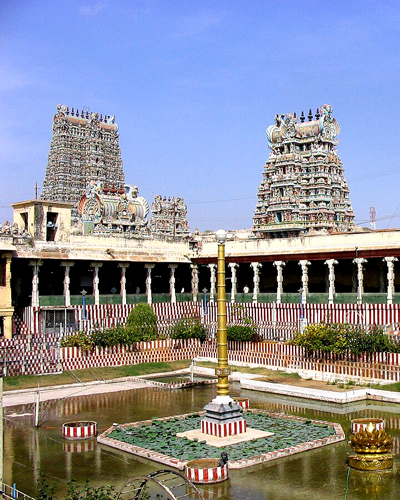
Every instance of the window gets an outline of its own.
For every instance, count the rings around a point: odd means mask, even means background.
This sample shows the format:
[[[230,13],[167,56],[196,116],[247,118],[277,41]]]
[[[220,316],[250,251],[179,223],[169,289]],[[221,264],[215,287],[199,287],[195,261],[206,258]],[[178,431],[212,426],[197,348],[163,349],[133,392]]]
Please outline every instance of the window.
[[[26,212],[20,213],[23,224],[23,229],[26,231],[28,231],[28,213]]]
[[[46,241],[55,241],[56,232],[58,227],[57,224],[58,213],[50,212],[47,213],[46,234]]]

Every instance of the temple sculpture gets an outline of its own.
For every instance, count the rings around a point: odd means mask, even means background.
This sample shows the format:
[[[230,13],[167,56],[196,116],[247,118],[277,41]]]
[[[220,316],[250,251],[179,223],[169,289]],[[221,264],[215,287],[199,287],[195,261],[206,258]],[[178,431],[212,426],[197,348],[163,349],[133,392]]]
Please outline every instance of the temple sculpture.
[[[310,109],[307,119],[302,111],[299,121],[295,114],[280,114],[275,117],[275,124],[268,127],[266,134],[268,145],[271,150],[269,158],[264,167],[263,179],[258,190],[258,200],[253,219],[253,231],[257,236],[263,238],[295,236],[315,231],[334,232],[350,231],[354,229],[354,215],[349,196],[349,188],[343,175],[344,169],[336,149],[340,128],[335,118],[332,117],[332,106],[325,104],[315,112],[315,119]]]
[[[182,238],[188,236],[190,232],[187,216],[187,207],[183,199],[178,197],[171,198],[164,197],[163,199],[160,195],[156,195],[154,201],[151,206],[151,213],[150,228],[151,234],[156,235]]]
[[[79,202],[78,211],[83,223],[84,234],[112,235],[120,233],[127,235],[130,233],[139,233],[148,227],[146,218],[149,211],[149,207],[146,199],[142,197],[138,197],[138,186],[124,185],[124,187],[117,190],[114,185],[110,190],[107,185],[100,182],[90,181],[85,193]]]
[[[91,181],[99,181],[110,188],[114,186],[119,190],[124,184],[124,174],[119,143],[118,127],[113,116],[103,116],[98,114],[72,108],[71,112],[67,106],[58,105],[53,121],[53,132],[41,199],[53,201],[66,202],[73,204],[72,217],[77,217],[78,204]]]

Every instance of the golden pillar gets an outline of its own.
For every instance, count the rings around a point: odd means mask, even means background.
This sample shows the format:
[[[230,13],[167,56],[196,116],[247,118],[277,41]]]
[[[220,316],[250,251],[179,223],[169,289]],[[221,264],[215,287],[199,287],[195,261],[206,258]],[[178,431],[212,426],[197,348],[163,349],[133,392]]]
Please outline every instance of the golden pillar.
[[[218,244],[218,255],[217,278],[217,302],[218,324],[217,336],[218,346],[218,366],[216,370],[216,375],[218,376],[217,393],[218,396],[229,396],[229,383],[228,378],[230,371],[228,364],[227,341],[227,331],[226,322],[227,318],[226,311],[225,269],[225,246],[226,234],[224,230],[220,230],[216,233]]]

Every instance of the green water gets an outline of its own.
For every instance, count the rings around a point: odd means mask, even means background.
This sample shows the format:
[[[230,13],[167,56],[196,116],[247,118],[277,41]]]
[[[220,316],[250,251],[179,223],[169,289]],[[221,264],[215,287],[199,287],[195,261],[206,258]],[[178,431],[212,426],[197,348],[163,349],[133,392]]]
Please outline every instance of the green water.
[[[17,488],[31,495],[36,496],[36,481],[41,470],[49,482],[56,481],[58,488],[58,499],[64,499],[68,481],[74,479],[82,484],[87,477],[94,486],[113,484],[118,491],[129,478],[159,470],[166,466],[114,450],[90,440],[89,451],[68,451],[70,444],[61,438],[61,424],[74,419],[97,420],[100,433],[115,422],[122,423],[197,411],[203,408],[215,395],[215,386],[209,385],[169,391],[159,388],[148,388],[97,395],[74,397],[64,400],[42,403],[42,426],[38,429],[33,428],[33,405],[5,408],[4,450],[5,454],[4,479],[7,484],[17,483]],[[295,500],[378,499],[385,500],[398,499],[400,490],[399,459],[395,456],[395,466],[391,472],[365,473],[351,470],[349,477],[346,459],[351,450],[346,441],[283,459],[236,471],[230,471],[230,479],[224,483],[203,488],[205,498],[245,500]],[[348,436],[351,419],[365,416],[385,418],[387,431],[394,437],[395,451],[399,452],[400,430],[399,405],[367,402],[343,406],[280,397],[240,389],[239,384],[233,384],[230,391],[233,396],[250,397],[252,407],[320,420],[340,422]]]

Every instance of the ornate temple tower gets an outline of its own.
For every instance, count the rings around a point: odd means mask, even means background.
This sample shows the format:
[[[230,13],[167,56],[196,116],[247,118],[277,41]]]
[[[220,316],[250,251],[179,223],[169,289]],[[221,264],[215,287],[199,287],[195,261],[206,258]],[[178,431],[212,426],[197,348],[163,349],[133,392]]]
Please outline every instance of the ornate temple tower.
[[[156,195],[151,207],[152,216],[150,222],[150,230],[153,235],[157,235],[182,238],[188,236],[190,232],[187,216],[187,207],[182,198],[163,198],[159,195]]]
[[[96,113],[91,113],[72,109],[70,113],[69,107],[58,105],[56,114],[53,120],[53,132],[41,199],[73,203],[72,215],[77,216],[78,204],[91,181],[100,182],[111,189],[120,189],[124,184],[124,174],[119,143],[118,127],[113,116],[100,116]]]
[[[325,104],[318,109],[314,118],[310,109],[307,122],[303,111],[299,122],[295,114],[279,115],[275,117],[276,124],[267,128],[266,135],[271,152],[264,168],[263,179],[258,190],[258,201],[253,219],[253,231],[260,237],[276,237],[293,236],[314,230],[334,232],[354,230],[354,215],[349,196],[349,188],[343,175],[344,169],[335,147],[339,143],[336,138],[340,131],[339,123],[331,116],[332,110],[330,105]]]

